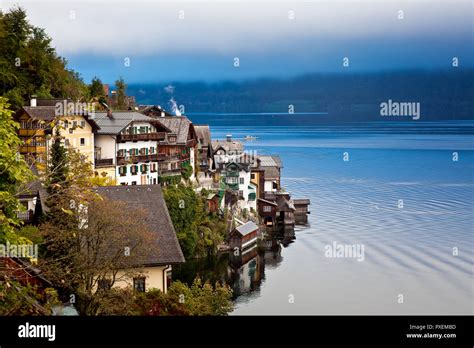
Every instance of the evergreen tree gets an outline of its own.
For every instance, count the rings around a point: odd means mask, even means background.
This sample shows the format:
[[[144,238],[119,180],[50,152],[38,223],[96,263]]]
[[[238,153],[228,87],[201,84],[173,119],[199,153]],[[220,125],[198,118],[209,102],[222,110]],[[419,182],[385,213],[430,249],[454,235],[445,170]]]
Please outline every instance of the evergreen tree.
[[[124,80],[121,76],[121,78],[115,82],[117,101],[117,108],[120,110],[124,110],[127,108],[126,95],[126,90],[127,86]]]

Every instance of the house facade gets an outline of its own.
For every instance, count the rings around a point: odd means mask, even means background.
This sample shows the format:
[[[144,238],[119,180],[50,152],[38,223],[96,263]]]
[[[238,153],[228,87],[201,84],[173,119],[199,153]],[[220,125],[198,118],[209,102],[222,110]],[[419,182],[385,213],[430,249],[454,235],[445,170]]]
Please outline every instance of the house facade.
[[[196,160],[197,140],[195,131],[192,123],[186,116],[159,116],[153,118],[167,129],[165,138],[160,140],[158,144],[161,154],[163,154],[163,159],[160,163],[158,170],[160,177],[174,176],[181,175],[187,164],[193,169],[190,178],[192,181],[195,177],[196,171]]]
[[[104,172],[108,176],[116,181],[118,185],[143,185],[158,184],[158,170],[160,162],[165,160],[165,156],[161,153],[158,145],[161,140],[165,139],[168,129],[154,119],[136,112],[126,111],[128,112],[110,112],[96,113],[95,119],[100,128],[96,135],[95,159],[96,165],[96,172]]]
[[[145,211],[148,218],[146,218],[147,224],[152,232],[156,235],[155,243],[152,255],[148,257],[147,261],[140,265],[140,273],[133,278],[122,278],[126,270],[118,273],[117,277],[122,279],[113,286],[124,288],[129,286],[138,291],[147,291],[153,288],[158,289],[166,294],[172,278],[172,266],[178,264],[186,262],[176,236],[176,232],[172,223],[162,192],[160,185],[145,185],[143,186],[118,186],[100,187],[96,189],[96,192],[109,199],[124,202],[131,207]]]

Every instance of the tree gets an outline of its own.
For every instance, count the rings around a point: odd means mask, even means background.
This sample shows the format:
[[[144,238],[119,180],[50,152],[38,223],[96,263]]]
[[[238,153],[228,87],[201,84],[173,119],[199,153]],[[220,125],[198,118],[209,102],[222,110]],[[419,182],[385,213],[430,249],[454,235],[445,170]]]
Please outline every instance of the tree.
[[[92,315],[96,314],[102,297],[106,292],[103,288],[104,283],[110,288],[117,282],[130,278],[140,273],[140,265],[145,263],[153,252],[155,234],[151,232],[146,224],[145,212],[127,206],[122,202],[106,200],[95,193],[93,185],[93,172],[90,164],[83,155],[72,149],[68,149],[65,158],[66,173],[50,181],[48,204],[50,211],[39,228],[44,241],[39,267],[60,292],[60,297],[67,301],[72,293],[77,297],[77,307],[81,314]],[[51,178],[59,172],[49,172]],[[55,151],[64,155],[58,146]],[[56,167],[51,165],[50,171],[54,171]]]
[[[127,86],[124,80],[121,76],[120,79],[115,82],[117,101],[117,108],[120,110],[125,110],[127,107],[126,92]]]
[[[14,230],[21,225],[16,212],[22,209],[19,201],[17,197],[19,186],[34,178],[26,163],[18,154],[18,150],[22,143],[20,139],[17,135],[17,130],[19,126],[12,118],[13,113],[9,108],[6,98],[0,97],[0,244],[8,241],[12,243],[24,244],[28,242],[27,238],[20,237]]]
[[[217,282],[213,285],[209,282],[204,283],[197,277],[190,286],[178,281],[174,281],[169,288],[166,294],[155,288],[143,293],[134,291],[130,288],[120,289],[114,289],[110,291],[104,296],[98,311],[98,315],[130,315],[153,316],[221,316],[226,315],[233,310],[232,295],[232,290],[228,285]]]
[[[105,102],[105,94],[103,85],[101,81],[98,77],[94,77],[91,82],[89,86],[89,92],[90,98],[96,99],[97,101],[101,102]]]
[[[176,186],[170,186],[163,188],[164,197],[183,252],[186,258],[192,258],[204,256],[215,253],[218,245],[223,241],[226,229],[226,220],[221,218],[216,215],[208,213],[205,208],[205,204],[206,197],[195,192],[192,187],[180,184]]]
[[[70,98],[75,99],[83,98],[88,95],[87,87],[77,72],[67,69],[67,61],[58,55],[51,45],[52,40],[42,28],[35,27],[29,23],[25,10],[19,7],[15,7],[5,14],[0,12],[0,59],[0,94],[6,96],[10,101],[14,110],[18,110],[32,94],[44,97]]]

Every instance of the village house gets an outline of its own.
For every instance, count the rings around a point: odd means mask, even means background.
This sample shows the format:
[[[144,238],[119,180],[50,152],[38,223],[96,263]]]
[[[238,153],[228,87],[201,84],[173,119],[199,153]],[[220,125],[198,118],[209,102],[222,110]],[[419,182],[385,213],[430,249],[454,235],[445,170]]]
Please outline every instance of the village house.
[[[214,156],[212,146],[211,134],[210,130],[209,125],[194,125],[195,130],[197,139],[197,167],[200,173],[206,177],[211,176],[214,171]]]
[[[191,166],[192,170],[191,179],[195,179],[196,167],[197,139],[192,122],[185,116],[160,116],[152,118],[164,126],[167,131],[164,138],[159,140],[159,148],[164,157],[163,161],[160,161],[159,168],[159,173],[160,177],[173,176],[181,175],[186,165]]]
[[[138,111],[146,116],[155,117],[173,116],[173,115],[165,110],[159,105],[139,105],[138,107]]]
[[[42,99],[38,100],[33,97],[30,101],[30,106],[25,106],[17,113],[17,119],[20,124],[19,135],[25,144],[20,148],[20,152],[29,163],[37,162],[45,164],[48,160],[49,152],[55,137],[58,132],[65,147],[71,146],[76,149],[94,166],[94,133],[100,128],[86,110],[81,110],[77,114],[73,108],[70,112],[66,109],[57,107],[72,101],[57,99]]]
[[[237,196],[237,204],[240,209],[250,209],[254,211],[257,209],[256,202],[256,198],[257,190],[255,185],[250,180],[250,173],[251,163],[245,163],[244,161],[238,162],[231,161],[227,163],[222,163],[219,165],[219,169],[222,181],[225,185],[225,188],[233,193]]]
[[[132,279],[122,280],[114,286],[121,287],[131,286],[138,291],[146,291],[153,288],[158,289],[166,293],[172,278],[172,266],[177,264],[184,263],[185,259],[179,244],[174,227],[172,223],[160,185],[143,185],[141,186],[120,186],[100,187],[96,189],[96,192],[110,200],[123,202],[131,207],[145,211],[147,215],[146,221],[151,231],[156,234],[156,250],[146,263],[142,265],[136,265],[143,269],[143,274]]]
[[[249,221],[241,224],[233,229],[229,235],[229,245],[232,250],[238,249],[242,255],[249,251],[256,245],[259,228],[253,221]]]
[[[216,165],[217,166],[223,163],[226,163],[230,161],[235,161],[237,157],[239,157],[243,154],[244,150],[242,142],[233,140],[231,135],[227,135],[225,140],[213,140],[211,144]]]
[[[153,118],[131,111],[95,112],[95,119],[100,128],[96,133],[95,142],[95,169],[99,174],[103,173],[121,185],[139,185],[158,184],[158,171],[159,163],[165,160],[165,154],[159,152],[158,143],[165,138],[169,129]]]

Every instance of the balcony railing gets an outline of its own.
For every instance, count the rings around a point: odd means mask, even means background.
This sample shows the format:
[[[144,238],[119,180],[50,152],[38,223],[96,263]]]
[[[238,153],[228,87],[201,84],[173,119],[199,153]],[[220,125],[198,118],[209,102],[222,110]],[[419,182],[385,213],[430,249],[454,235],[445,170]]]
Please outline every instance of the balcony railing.
[[[95,159],[95,167],[102,167],[109,166],[113,165],[113,159],[111,158],[109,159]]]
[[[160,141],[165,139],[166,132],[153,132],[153,133],[135,134],[122,134],[118,135],[117,140],[118,142],[133,141],[137,141],[142,140],[144,141],[149,140],[153,140]]]
[[[120,166],[121,165],[128,163],[134,163],[152,161],[161,161],[165,159],[167,155],[159,153],[161,154],[136,155],[132,156],[117,156],[117,162]]]
[[[29,210],[30,211],[16,211],[17,218],[22,221],[28,222],[32,220],[33,214],[33,212]]]

